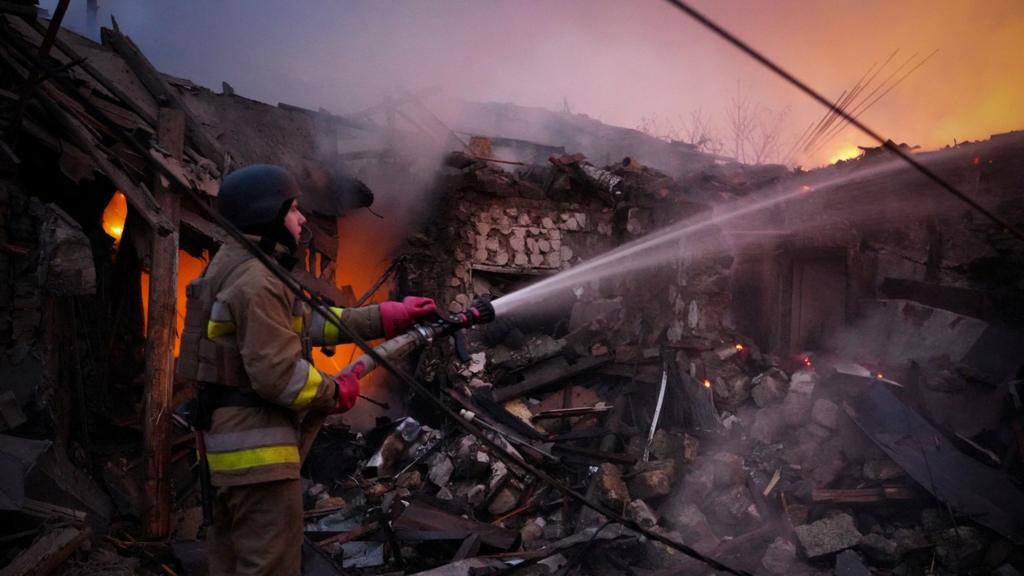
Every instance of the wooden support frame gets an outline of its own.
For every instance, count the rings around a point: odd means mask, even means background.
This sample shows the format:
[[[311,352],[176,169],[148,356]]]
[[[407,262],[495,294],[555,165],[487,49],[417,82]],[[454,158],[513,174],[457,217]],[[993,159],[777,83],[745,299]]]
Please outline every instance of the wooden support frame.
[[[121,33],[116,26],[112,29],[102,28],[101,37],[104,44],[110,47],[121,56],[160,106],[168,106],[179,110],[185,114],[188,136],[202,155],[211,160],[223,170],[225,166],[226,155],[222,147],[206,130],[176,91],[170,86],[129,37]]]
[[[170,414],[172,409],[178,261],[180,198],[169,187],[161,175],[156,175],[154,185],[157,200],[165,216],[171,221],[174,231],[165,235],[154,233],[151,238],[149,300],[145,357],[146,387],[144,397],[144,458],[145,462],[143,524],[146,535],[152,538],[164,538],[170,532],[170,495],[167,472],[170,462]],[[161,108],[158,117],[158,143],[180,162],[184,151],[186,115],[178,109]]]

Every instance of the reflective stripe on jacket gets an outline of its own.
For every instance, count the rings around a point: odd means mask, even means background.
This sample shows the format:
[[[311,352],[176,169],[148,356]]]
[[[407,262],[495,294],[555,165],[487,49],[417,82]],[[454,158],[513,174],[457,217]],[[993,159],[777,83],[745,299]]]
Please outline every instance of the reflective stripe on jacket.
[[[217,486],[243,485],[299,477],[299,422],[304,411],[325,411],[333,408],[336,399],[333,378],[314,367],[303,355],[303,337],[314,345],[338,344],[344,342],[337,327],[310,313],[270,271],[235,241],[228,240],[212,260],[206,274],[211,286],[219,288],[209,308],[205,337],[216,344],[219,384],[253,390],[267,403],[258,407],[225,406],[214,411],[209,432],[204,436],[212,483]],[[378,338],[383,335],[377,305],[333,311],[363,338]]]

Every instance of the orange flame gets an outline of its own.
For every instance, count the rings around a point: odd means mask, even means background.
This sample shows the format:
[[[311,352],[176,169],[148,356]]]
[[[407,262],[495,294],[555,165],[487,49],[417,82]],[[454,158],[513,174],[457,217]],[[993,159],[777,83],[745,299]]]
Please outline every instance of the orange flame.
[[[186,304],[186,291],[187,285],[201,274],[208,260],[208,256],[204,250],[203,258],[196,258],[183,250],[179,250],[178,259],[179,266],[178,270],[176,308],[176,325],[174,353],[176,358],[179,354],[180,346],[180,338],[184,328]],[[141,272],[140,285],[143,309],[143,318],[144,334],[148,327],[148,315],[150,274],[146,272]]]
[[[739,343],[735,345],[735,349],[739,352],[745,351],[744,350],[745,348],[743,344],[739,344]]]
[[[705,388],[706,388],[710,389],[712,385],[710,380],[706,379],[705,379],[703,383]]]
[[[114,239],[116,246],[120,241],[123,234],[125,222],[128,211],[127,203],[125,195],[119,191],[115,191],[104,210],[101,219],[102,227],[105,233]]]

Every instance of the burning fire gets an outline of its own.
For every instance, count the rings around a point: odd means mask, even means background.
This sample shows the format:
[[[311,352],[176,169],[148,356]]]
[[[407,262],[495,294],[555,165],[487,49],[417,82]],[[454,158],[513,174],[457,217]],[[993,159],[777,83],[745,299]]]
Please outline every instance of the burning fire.
[[[178,280],[176,304],[176,326],[174,355],[178,357],[180,346],[180,339],[184,326],[186,303],[186,286],[201,274],[209,258],[205,251],[202,258],[196,258],[183,250],[179,250],[178,257]],[[140,285],[143,308],[143,316],[144,332],[147,331],[150,276],[147,272],[141,272]]]
[[[703,384],[705,388],[710,389],[712,385],[710,380],[706,379],[703,382]]]
[[[126,197],[121,191],[115,191],[103,212],[101,219],[102,227],[105,233],[115,240],[115,247],[120,241],[124,230],[124,226],[128,211]]]
[[[739,343],[735,345],[735,350],[736,348],[737,352],[741,352],[744,351],[745,348],[743,344],[739,344]]]
[[[829,158],[828,163],[830,165],[835,164],[841,161],[850,160],[858,157],[862,154],[862,150],[856,146],[851,144],[849,144],[842,147]]]

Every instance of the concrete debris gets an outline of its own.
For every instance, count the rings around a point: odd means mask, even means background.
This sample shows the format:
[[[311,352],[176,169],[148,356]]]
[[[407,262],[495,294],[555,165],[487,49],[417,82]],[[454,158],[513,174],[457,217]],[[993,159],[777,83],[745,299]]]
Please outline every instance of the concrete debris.
[[[777,368],[773,368],[753,378],[752,383],[751,395],[756,405],[763,408],[768,405],[781,401],[785,396],[789,388],[789,380],[785,373]]]
[[[782,537],[776,537],[768,547],[761,559],[761,564],[768,573],[781,576],[791,574],[790,570],[796,560],[796,546],[788,540]]]
[[[657,525],[659,519],[657,514],[644,500],[638,499],[630,503],[627,509],[626,514],[628,518],[647,528],[651,528]]]
[[[629,492],[639,499],[648,499],[666,496],[671,493],[676,476],[676,467],[675,460],[659,460],[637,465],[636,470],[629,483]]]
[[[427,477],[435,486],[442,487],[447,486],[455,467],[450,458],[443,454],[438,453],[432,456],[428,463],[428,468]]]
[[[747,473],[744,467],[744,461],[743,457],[727,452],[720,452],[711,457],[711,467],[713,472],[715,485],[720,488],[733,486],[744,482],[747,476]]]
[[[809,559],[840,551],[857,545],[862,538],[862,534],[858,531],[853,517],[848,514],[841,513],[812,523],[794,527],[795,532],[804,552]]]
[[[820,398],[814,401],[811,415],[813,422],[829,430],[834,430],[838,428],[841,415],[840,408],[833,402],[824,398]]]
[[[871,572],[860,557],[856,553],[851,550],[845,550],[836,555],[835,570],[835,576],[871,576]]]
[[[621,468],[612,464],[604,463],[599,466],[598,475],[598,481],[600,488],[600,493],[603,501],[616,510],[624,510],[630,501],[630,495],[629,490],[622,477]]]

